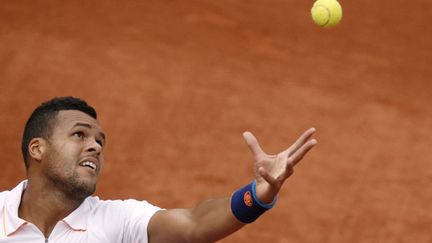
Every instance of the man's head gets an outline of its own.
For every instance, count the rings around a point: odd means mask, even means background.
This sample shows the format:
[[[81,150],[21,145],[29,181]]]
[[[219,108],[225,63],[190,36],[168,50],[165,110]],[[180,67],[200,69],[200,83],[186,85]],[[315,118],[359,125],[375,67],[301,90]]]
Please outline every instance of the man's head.
[[[84,101],[78,98],[72,97],[57,97],[43,103],[35,109],[27,121],[24,130],[21,147],[26,169],[28,169],[29,165],[29,155],[28,146],[30,142],[33,138],[40,137],[48,140],[51,136],[53,127],[55,124],[58,113],[63,110],[77,110],[85,113],[97,120],[97,114],[94,108],[90,106]]]
[[[95,190],[101,167],[103,163],[103,148],[105,141],[105,136],[96,119],[97,116],[95,110],[84,101],[73,97],[63,97],[59,98],[55,98],[40,105],[32,114],[27,122],[24,132],[22,144],[22,150],[27,170],[29,174],[29,178],[36,178],[45,185],[54,186],[72,199],[78,201],[92,194]]]

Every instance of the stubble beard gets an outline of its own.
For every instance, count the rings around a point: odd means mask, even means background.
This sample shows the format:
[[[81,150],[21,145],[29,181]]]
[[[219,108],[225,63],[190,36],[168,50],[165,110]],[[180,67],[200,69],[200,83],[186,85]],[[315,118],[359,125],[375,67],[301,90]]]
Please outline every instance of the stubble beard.
[[[56,187],[61,192],[69,199],[75,202],[82,202],[86,198],[94,193],[96,189],[96,184],[80,180],[79,175],[75,172],[71,175],[66,177],[62,177],[52,171],[46,171],[46,175],[48,179],[52,182],[52,185]]]
[[[61,163],[51,163],[44,171],[45,177],[51,182],[51,186],[57,189],[57,191],[68,199],[76,203],[80,203],[86,198],[94,193],[96,189],[96,182],[93,183],[82,179],[80,177],[74,166],[67,166],[68,163],[63,164]],[[47,160],[53,162],[51,161],[55,161],[62,160],[60,155],[55,148],[51,153],[48,153]]]

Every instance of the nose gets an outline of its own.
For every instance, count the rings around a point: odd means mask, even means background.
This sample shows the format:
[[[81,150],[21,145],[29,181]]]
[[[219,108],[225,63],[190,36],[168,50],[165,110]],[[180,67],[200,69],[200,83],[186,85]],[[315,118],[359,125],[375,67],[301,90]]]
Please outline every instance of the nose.
[[[87,148],[87,152],[93,152],[99,155],[102,151],[102,145],[95,140],[91,140],[91,142],[89,142],[89,144]]]

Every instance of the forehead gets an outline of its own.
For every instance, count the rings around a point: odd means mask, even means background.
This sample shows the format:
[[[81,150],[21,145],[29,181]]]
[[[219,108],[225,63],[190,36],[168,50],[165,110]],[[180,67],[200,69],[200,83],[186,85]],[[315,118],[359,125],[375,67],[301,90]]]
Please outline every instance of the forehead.
[[[92,129],[96,129],[97,130],[102,131],[102,129],[99,124],[97,120],[85,113],[77,110],[61,110],[57,115],[56,120],[54,124],[54,129],[70,129],[77,125],[78,124],[85,124],[89,125]]]

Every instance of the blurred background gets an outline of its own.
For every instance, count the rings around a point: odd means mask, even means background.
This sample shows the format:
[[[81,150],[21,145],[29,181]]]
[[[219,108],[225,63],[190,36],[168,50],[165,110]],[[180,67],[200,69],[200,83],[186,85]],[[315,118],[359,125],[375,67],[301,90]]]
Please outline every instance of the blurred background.
[[[275,153],[285,148],[308,127],[316,127],[319,144],[296,168],[296,172],[285,184],[276,207],[257,221],[219,242],[372,243],[431,242],[432,208],[431,119],[432,32],[429,25],[432,14],[432,2],[427,0],[410,1],[340,1],[344,11],[343,21],[333,29],[325,29],[315,26],[309,16],[313,1],[273,0],[217,0],[186,1],[174,0],[144,1],[47,1],[1,1],[0,6],[0,150],[1,157],[0,190],[9,190],[26,177],[20,150],[22,130],[29,115],[40,103],[55,96],[71,95],[83,98],[97,109],[100,121],[107,134],[106,162],[97,193],[103,199],[137,198],[165,208],[191,207],[203,199],[228,196],[237,188],[253,180],[252,157],[241,135],[244,130],[253,131],[267,153]]]

